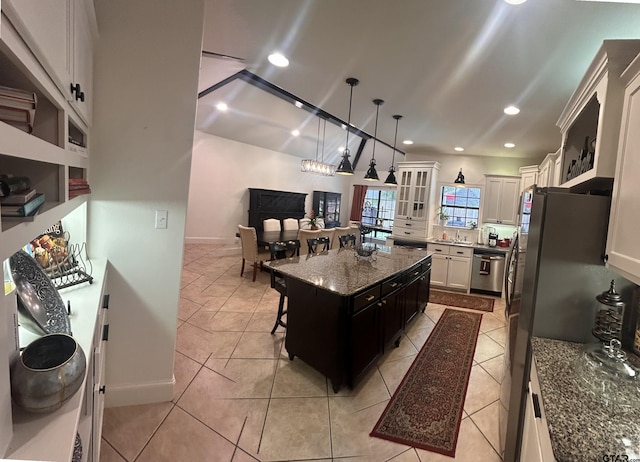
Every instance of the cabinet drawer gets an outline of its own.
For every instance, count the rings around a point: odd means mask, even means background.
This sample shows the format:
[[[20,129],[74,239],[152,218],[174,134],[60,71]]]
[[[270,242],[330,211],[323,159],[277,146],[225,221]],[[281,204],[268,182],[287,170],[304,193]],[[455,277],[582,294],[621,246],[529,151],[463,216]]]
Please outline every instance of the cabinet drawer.
[[[473,248],[462,247],[458,246],[450,246],[449,251],[449,255],[463,257],[467,257],[471,258],[473,254]]]
[[[404,227],[400,226],[394,224],[393,231],[393,236],[402,237],[407,237],[424,238],[426,234],[425,229],[409,228]]]
[[[380,285],[376,285],[372,287],[357,295],[353,299],[353,312],[354,314],[359,311],[378,300],[380,297]]]
[[[398,220],[394,220],[394,227],[396,226],[409,229],[420,230],[425,231],[427,227],[426,221],[418,220],[412,220],[400,219]]]
[[[428,243],[427,248],[427,250],[436,253],[434,254],[439,254],[448,255],[449,253],[450,246],[441,244],[438,244]]]
[[[422,264],[416,264],[404,273],[405,277],[405,283],[409,283],[414,280],[418,277],[423,273]]]
[[[401,274],[395,277],[382,283],[381,292],[381,296],[384,296],[400,288],[403,284],[403,278]]]

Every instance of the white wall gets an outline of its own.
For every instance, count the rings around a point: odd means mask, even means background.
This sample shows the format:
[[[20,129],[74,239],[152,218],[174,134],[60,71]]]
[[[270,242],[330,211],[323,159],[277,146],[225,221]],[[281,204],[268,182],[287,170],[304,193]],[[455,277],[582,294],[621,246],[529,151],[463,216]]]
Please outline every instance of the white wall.
[[[269,189],[303,193],[307,193],[305,212],[311,211],[314,190],[342,193],[341,220],[343,224],[348,222],[350,206],[351,177],[340,176],[326,177],[300,171],[301,158],[269,150],[196,131],[194,141],[189,194],[189,204],[185,234],[187,242],[212,242],[229,243],[234,242],[238,224],[247,225],[249,205],[249,188]]]
[[[103,256],[109,259],[108,275],[110,340],[107,348],[106,405],[120,405],[171,400],[173,392],[173,367],[184,234],[193,139],[204,9],[204,0],[190,0],[186,2],[158,2],[154,0],[94,0],[100,35],[95,47],[94,114],[90,143],[90,179],[92,194],[89,210],[88,253],[92,256]],[[168,229],[154,229],[154,216],[157,209],[168,211]]]

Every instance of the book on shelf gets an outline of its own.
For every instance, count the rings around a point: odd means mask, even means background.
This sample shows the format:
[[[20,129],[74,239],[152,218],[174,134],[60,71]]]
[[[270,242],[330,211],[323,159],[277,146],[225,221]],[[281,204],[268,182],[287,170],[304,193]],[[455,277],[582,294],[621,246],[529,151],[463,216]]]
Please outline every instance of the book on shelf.
[[[0,120],[30,133],[33,131],[33,125],[37,103],[37,97],[35,93],[10,87],[0,86]]]
[[[71,199],[78,196],[91,193],[91,189],[89,188],[81,188],[83,189],[79,189],[69,190],[69,199]]]
[[[0,204],[1,216],[26,217],[31,216],[38,211],[39,208],[43,205],[45,201],[45,197],[44,193],[37,193],[32,199],[25,204],[21,205],[8,205]]]
[[[36,194],[36,188],[28,188],[23,190],[11,193],[7,196],[0,197],[0,205],[21,205],[25,204],[31,200]]]

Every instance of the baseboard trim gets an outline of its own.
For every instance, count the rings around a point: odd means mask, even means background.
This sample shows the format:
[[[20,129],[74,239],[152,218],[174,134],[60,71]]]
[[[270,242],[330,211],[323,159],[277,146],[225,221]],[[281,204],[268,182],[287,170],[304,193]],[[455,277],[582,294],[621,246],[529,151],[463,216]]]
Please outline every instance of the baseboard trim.
[[[111,385],[107,384],[105,396],[105,407],[114,407],[130,405],[148,404],[150,403],[171,401],[173,398],[173,393],[175,382],[175,375],[171,380],[140,384],[129,384]]]

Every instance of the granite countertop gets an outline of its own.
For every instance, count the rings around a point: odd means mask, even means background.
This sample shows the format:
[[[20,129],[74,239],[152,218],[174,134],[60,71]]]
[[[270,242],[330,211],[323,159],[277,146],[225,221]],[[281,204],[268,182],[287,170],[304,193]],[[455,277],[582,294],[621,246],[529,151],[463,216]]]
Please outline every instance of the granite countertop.
[[[332,292],[347,296],[354,294],[376,283],[408,269],[415,264],[433,254],[425,249],[396,246],[378,246],[373,258],[364,258],[356,257],[354,250],[346,249],[338,249],[318,254],[309,254],[294,258],[269,261],[264,264],[286,275],[317,286]]]
[[[625,406],[607,405],[601,395],[591,394],[586,386],[582,385],[580,376],[575,362],[582,353],[583,344],[534,337],[531,342],[541,389],[543,405],[547,420],[554,456],[559,462],[570,461],[601,461],[632,460],[640,458],[640,397],[636,385],[628,383],[614,386],[615,396],[624,398]]]

